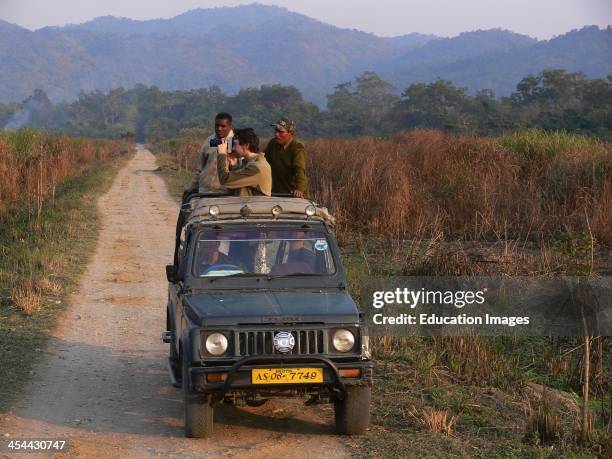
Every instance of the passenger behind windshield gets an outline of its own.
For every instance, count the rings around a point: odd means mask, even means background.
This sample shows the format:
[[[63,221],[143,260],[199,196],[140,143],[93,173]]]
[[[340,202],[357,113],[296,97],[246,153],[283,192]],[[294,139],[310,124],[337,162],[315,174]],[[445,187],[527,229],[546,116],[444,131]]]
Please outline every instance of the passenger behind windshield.
[[[322,232],[316,231],[271,230],[263,231],[220,231],[205,230],[199,234],[193,271],[196,276],[205,277],[264,275],[275,276],[298,275],[330,275],[335,273],[335,266],[326,235]]]
[[[207,240],[203,241],[200,241],[200,249],[198,253],[197,263],[200,273],[204,274],[210,271],[214,266],[216,271],[218,267],[230,264],[230,259],[228,255],[220,251],[220,248],[222,241],[218,240]]]

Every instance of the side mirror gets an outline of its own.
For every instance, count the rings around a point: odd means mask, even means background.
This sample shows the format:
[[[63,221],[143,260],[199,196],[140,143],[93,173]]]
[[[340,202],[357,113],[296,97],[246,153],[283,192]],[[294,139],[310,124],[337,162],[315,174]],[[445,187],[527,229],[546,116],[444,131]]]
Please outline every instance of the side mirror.
[[[168,282],[173,283],[179,282],[178,281],[178,268],[177,266],[172,264],[173,265],[166,265],[166,274]]]

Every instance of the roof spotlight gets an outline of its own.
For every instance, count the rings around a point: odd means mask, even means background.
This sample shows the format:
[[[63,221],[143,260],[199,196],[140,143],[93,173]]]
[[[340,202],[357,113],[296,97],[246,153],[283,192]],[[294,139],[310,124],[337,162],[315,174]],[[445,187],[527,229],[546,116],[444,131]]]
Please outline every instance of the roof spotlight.
[[[278,205],[276,205],[272,207],[271,212],[274,217],[278,217],[282,212],[282,207]]]
[[[305,212],[308,217],[311,217],[315,215],[316,211],[316,210],[315,206],[311,205],[310,205],[306,207]]]
[[[209,207],[209,212],[210,216],[215,217],[215,218],[218,217],[220,211],[219,210],[218,206],[214,206],[214,205]]]

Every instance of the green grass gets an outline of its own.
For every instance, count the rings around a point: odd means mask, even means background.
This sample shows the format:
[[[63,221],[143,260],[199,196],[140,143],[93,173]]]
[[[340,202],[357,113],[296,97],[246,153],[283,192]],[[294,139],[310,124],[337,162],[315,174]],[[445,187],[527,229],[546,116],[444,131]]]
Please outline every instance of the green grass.
[[[371,426],[363,437],[353,440],[353,446],[360,457],[530,457],[539,458],[568,457],[605,457],[610,451],[609,432],[605,429],[597,429],[588,443],[581,445],[576,441],[575,419],[557,402],[553,403],[555,420],[559,421],[561,436],[558,440],[542,445],[525,433],[530,410],[537,410],[537,398],[520,391],[507,391],[492,387],[484,387],[445,381],[431,385],[413,378],[411,366],[402,359],[380,359],[377,366],[373,391]],[[431,410],[437,410],[457,419],[451,435],[438,432],[431,432],[417,419]]]
[[[371,427],[361,439],[353,442],[360,456],[395,457],[605,457],[611,450],[609,427],[601,415],[609,416],[611,403],[609,394],[603,396],[603,411],[601,395],[591,394],[591,412],[595,429],[589,442],[580,445],[577,439],[577,414],[564,408],[565,404],[573,405],[579,412],[581,387],[579,366],[581,357],[580,338],[521,337],[466,338],[461,349],[455,339],[413,337],[373,338],[377,367],[373,394]],[[445,258],[438,259],[431,253],[426,258],[408,247],[400,247],[399,254],[414,253],[410,262],[395,257],[388,241],[384,250],[379,241],[355,239],[346,243],[344,249],[344,264],[351,293],[355,299],[359,299],[361,279],[365,275],[414,275],[420,273],[443,275],[449,268],[464,269]],[[530,410],[537,410],[541,393],[532,389],[543,385],[554,394],[552,416],[561,427],[562,436],[543,446],[526,433]],[[429,410],[436,410],[456,419],[452,436],[430,431],[414,418]],[[605,387],[610,374],[610,340],[605,343],[602,381]],[[569,269],[578,257],[573,253],[560,253],[557,259]],[[526,269],[537,271],[539,266],[522,266]]]
[[[502,146],[518,153],[529,159],[542,158],[552,158],[564,152],[570,152],[589,151],[601,154],[605,152],[607,147],[606,143],[592,137],[569,133],[562,130],[549,132],[535,128],[497,138],[494,142]]]
[[[46,206],[38,220],[28,220],[27,209],[15,209],[4,219],[0,228],[0,350],[0,412],[6,411],[25,384],[34,364],[41,355],[56,320],[66,303],[66,296],[77,288],[78,280],[95,248],[99,220],[96,203],[97,198],[109,188],[117,171],[127,160],[127,155],[104,163],[95,164],[84,174],[64,182],[56,194],[55,207]],[[41,301],[40,308],[31,314],[26,314],[14,305],[12,294],[19,285],[30,286],[34,296]]]

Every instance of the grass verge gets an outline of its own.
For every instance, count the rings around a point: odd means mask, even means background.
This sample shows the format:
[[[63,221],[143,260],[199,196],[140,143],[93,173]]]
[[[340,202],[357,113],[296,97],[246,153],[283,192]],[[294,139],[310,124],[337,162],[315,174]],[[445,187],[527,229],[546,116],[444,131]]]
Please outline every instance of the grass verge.
[[[0,382],[0,412],[5,412],[23,387],[34,365],[42,353],[50,333],[60,312],[65,307],[67,295],[77,287],[79,278],[96,246],[99,219],[96,204],[97,197],[109,189],[117,171],[128,161],[128,154],[104,162],[100,161],[83,174],[65,181],[56,191],[54,207],[46,206],[38,219],[27,219],[28,209],[18,208],[9,213],[0,229]]]
[[[377,365],[373,389],[371,428],[361,437],[350,441],[357,456],[366,457],[610,457],[612,450],[610,431],[612,416],[612,400],[610,396],[611,342],[605,337],[597,337],[592,345],[591,396],[590,406],[592,431],[586,441],[580,438],[582,337],[493,337],[378,337],[371,340]],[[453,244],[433,244],[430,240],[411,248],[412,241],[406,241],[394,252],[392,243],[358,238],[344,246],[344,262],[352,295],[358,299],[360,281],[364,275],[442,275],[446,274],[513,275],[550,272],[534,248],[513,249],[502,244],[463,245],[459,252]],[[561,272],[571,272],[580,267],[581,262],[574,254],[554,253],[555,264]]]

